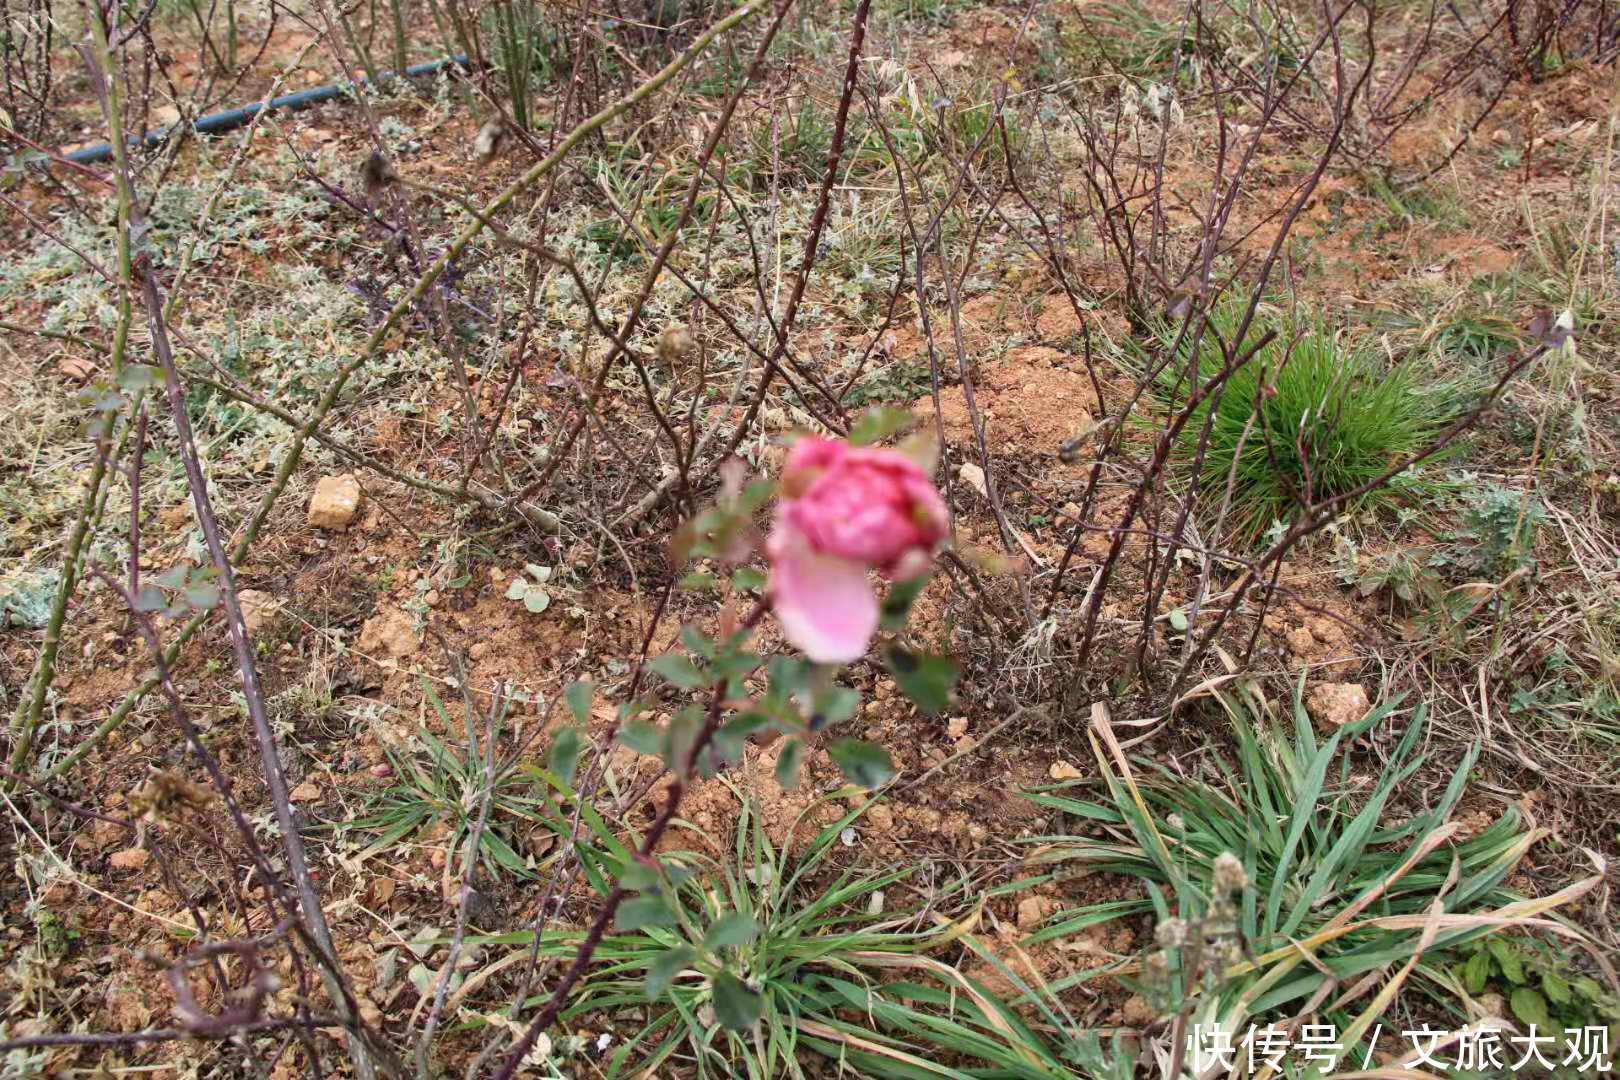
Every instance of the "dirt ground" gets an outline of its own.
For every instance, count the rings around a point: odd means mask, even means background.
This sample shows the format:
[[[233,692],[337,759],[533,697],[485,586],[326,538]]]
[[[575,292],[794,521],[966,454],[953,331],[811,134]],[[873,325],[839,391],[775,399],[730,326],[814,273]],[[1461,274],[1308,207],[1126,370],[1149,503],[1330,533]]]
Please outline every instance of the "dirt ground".
[[[665,474],[669,456],[632,377],[615,375],[545,498],[562,527],[504,521],[312,445],[236,573],[294,807],[363,1016],[394,1024],[424,1006],[394,967],[413,941],[449,932],[459,899],[454,838],[441,822],[376,850],[355,830],[430,735],[460,745],[463,707],[506,701],[501,742],[537,762],[565,721],[563,687],[587,678],[600,690],[587,733],[605,746],[599,803],[608,819],[642,830],[654,819],[670,784],[660,759],[610,742],[640,664],[681,648],[681,625],[717,626],[719,605],[706,593],[671,592],[666,536],[687,507],[663,504],[634,524],[619,517]],[[912,865],[991,889],[1027,875],[1029,840],[1073,826],[1021,793],[1100,772],[1087,730],[1093,702],[1105,701],[1133,750],[1183,775],[1231,737],[1210,693],[1226,683],[1215,658],[1171,717],[1163,674],[1135,670],[1148,542],[1128,537],[1090,662],[1074,663],[1080,610],[1112,537],[1095,531],[1070,544],[1100,427],[1133,397],[1124,277],[1100,243],[1075,256],[1068,275],[1092,305],[1078,314],[1042,259],[1001,235],[966,278],[960,329],[968,363],[941,355],[937,396],[931,386],[929,332],[909,291],[860,383],[873,403],[908,407],[941,436],[956,552],[983,575],[939,574],[917,602],[909,639],[955,658],[963,671],[951,705],[936,716],[919,711],[875,660],[850,665],[845,678],[864,698],[846,732],[887,748],[902,780],[861,816],[833,858],[838,866]],[[1346,579],[1344,546],[1324,535],[1288,563],[1264,619],[1221,643],[1268,698],[1284,708],[1296,688],[1324,734],[1398,693],[1429,700],[1428,761],[1398,793],[1405,814],[1442,788],[1467,745],[1483,746],[1460,819],[1482,826],[1513,804],[1547,832],[1515,879],[1528,894],[1547,894],[1600,863],[1606,882],[1560,913],[1609,950],[1618,946],[1610,905],[1620,838],[1614,806],[1617,542],[1615,305],[1610,251],[1570,384],[1517,383],[1470,443],[1464,468],[1499,481],[1523,475],[1524,433],[1585,443],[1584,467],[1538,458],[1560,500],[1538,534],[1534,578],[1509,615],[1484,603],[1460,635],[1438,632],[1420,609]],[[1,956],[10,1037],[60,1030],[132,1032],[173,1023],[176,997],[165,973],[188,953],[200,910],[222,936],[264,931],[235,924],[231,896],[266,893],[252,866],[219,858],[236,843],[216,794],[183,788],[155,813],[156,786],[204,781],[157,692],[45,790],[98,816],[85,821],[9,793]],[[1403,349],[1499,281],[1546,278],[1587,225],[1595,163],[1614,150],[1615,67],[1580,62],[1512,86],[1463,148],[1403,201],[1371,168],[1335,167],[1300,213],[1283,275],[1296,300]],[[349,176],[370,144],[351,103],[280,116],[243,156],[237,184],[199,261],[176,337],[188,371],[229,375],[301,417],[332,367],[355,356],[389,284],[412,265],[383,231],[327,196],[295,163],[304,154],[323,177]],[[505,403],[501,467],[520,477],[568,425],[600,350],[548,324],[530,337],[500,308],[461,385],[417,327],[398,333],[332,415],[333,436],[386,468],[453,489],[462,479],[464,402]],[[105,352],[62,339],[0,334],[0,406],[8,416],[4,587],[58,558],[91,459],[74,397],[104,374]],[[774,781],[785,739],[751,741],[737,767],[688,791],[665,847],[725,855],[745,796],[773,844],[792,852],[855,805],[824,745],[812,747],[796,789]],[[121,598],[94,578],[73,597],[48,712],[29,773],[38,776],[76,748],[147,679],[153,660]],[[460,209],[434,189],[477,203],[495,196],[534,159],[510,144],[489,164],[472,159],[479,115],[427,90],[371,100],[372,122],[385,128],[439,250]],[[1058,910],[1143,896],[1130,880],[1099,872],[991,895],[979,911],[981,940],[1025,979],[1050,981],[1140,952],[1153,933],[1147,920],[1119,920],[1025,950],[1018,944]],[[1020,31],[1020,8],[965,5],[934,22],[877,33],[872,52],[921,78],[993,79],[1011,51],[1032,86],[1040,50],[1105,5],[1063,3],[1039,10],[1039,33]],[[173,663],[174,686],[249,820],[266,839],[276,830],[224,620],[212,614]],[[217,395],[199,403],[218,511],[233,542],[267,490],[291,429]],[[77,298],[43,228],[6,229],[3,321],[107,339],[113,294]],[[525,929],[540,916],[583,927],[599,896],[581,877],[548,895],[563,847],[547,828],[518,826],[514,843],[538,876],[481,879],[471,927],[491,936]],[[793,351],[840,378],[883,318],[882,305],[829,271],[807,290],[822,325],[797,329]],[[1265,256],[1278,223],[1268,210],[1311,170],[1305,134],[1284,127],[1259,145],[1254,189],[1233,210],[1234,263]],[[164,435],[146,497],[141,567],[150,575],[203,553],[172,443]],[[1402,129],[1382,152],[1405,175],[1433,169],[1485,100],[1465,89]],[[1191,227],[1206,196],[1213,130],[1195,126],[1166,155],[1169,228]],[[191,143],[178,152],[186,196],[159,217],[158,240],[174,245],[224,170],[235,143]],[[180,1042],[106,1057],[61,1050],[38,1067],[51,1076],[104,1065],[201,1070],[223,1067],[216,1051]],[[805,398],[772,398],[738,452],[767,475],[780,461],[779,434],[807,423]],[[365,493],[358,517],[340,530],[310,526],[305,516],[319,478],[352,472]],[[37,626],[0,628],[0,683],[8,710],[21,701],[42,640]],[[1359,558],[1443,547],[1443,523],[1419,522],[1405,532],[1343,527]],[[1539,607],[1549,631],[1517,646],[1499,682],[1477,674],[1481,648]],[[1156,1017],[1128,987],[1109,984],[1087,1003],[1089,1023],[1147,1028]],[[20,172],[4,194],[40,223],[71,215],[63,187]],[[250,101],[318,35],[284,28],[234,98]],[[74,145],[97,141],[104,127],[81,71],[56,128]],[[1161,597],[1149,651],[1167,659],[1183,647],[1168,618],[1192,600],[1191,570]],[[129,499],[118,486],[92,557],[119,567]],[[1110,474],[1083,512],[1088,522],[1117,519],[1132,488]],[[474,306],[498,294],[493,250],[459,269]],[[577,169],[565,178],[572,213],[591,218],[596,179]],[[167,74],[184,91],[207,71],[195,49],[171,54]],[[773,94],[803,86],[784,66],[742,112],[770,116]],[[312,48],[282,88],[328,78],[331,61]],[[998,967],[964,954],[958,965],[997,993],[1012,989]],[[1352,750],[1359,768],[1374,771],[1392,736],[1380,731]],[[547,567],[543,611],[510,596]],[[1521,328],[1535,311],[1522,290],[1499,314]],[[934,340],[951,338],[951,312],[929,294]],[[629,274],[600,296],[621,314],[637,281]],[[653,690],[648,717],[667,721],[683,701]],[[624,1029],[598,1014],[573,1021],[576,1036]],[[720,385],[703,419],[741,416]],[[993,511],[978,453],[982,436],[1003,520]],[[1121,436],[1146,455],[1157,432],[1146,426]],[[154,619],[167,641],[191,615]],[[697,255],[674,265],[722,281]],[[543,300],[562,312],[566,297],[554,278]],[[767,619],[759,647],[783,644]],[[475,1054],[478,1034],[449,1037]]]

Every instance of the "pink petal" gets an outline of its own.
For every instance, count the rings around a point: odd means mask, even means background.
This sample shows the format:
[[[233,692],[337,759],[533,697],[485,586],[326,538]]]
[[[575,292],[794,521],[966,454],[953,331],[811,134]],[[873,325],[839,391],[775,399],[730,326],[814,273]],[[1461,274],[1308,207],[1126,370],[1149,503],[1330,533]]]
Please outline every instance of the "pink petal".
[[[767,550],[772,564],[770,593],[773,609],[788,641],[817,663],[846,663],[862,657],[879,625],[879,604],[867,577],[864,563],[816,553],[797,529],[780,523],[769,539]]]

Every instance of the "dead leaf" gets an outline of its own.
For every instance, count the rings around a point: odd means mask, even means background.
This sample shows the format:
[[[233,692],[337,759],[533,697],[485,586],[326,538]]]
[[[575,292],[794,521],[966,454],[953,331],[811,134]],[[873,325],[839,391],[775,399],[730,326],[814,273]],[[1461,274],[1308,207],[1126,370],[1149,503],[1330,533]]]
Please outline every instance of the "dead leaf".
[[[365,905],[373,909],[380,909],[388,904],[396,891],[397,885],[393,879],[385,877],[379,877],[371,880],[365,891]]]
[[[97,371],[96,365],[85,358],[74,356],[65,356],[58,361],[57,370],[64,377],[81,382],[87,381],[93,377]]]

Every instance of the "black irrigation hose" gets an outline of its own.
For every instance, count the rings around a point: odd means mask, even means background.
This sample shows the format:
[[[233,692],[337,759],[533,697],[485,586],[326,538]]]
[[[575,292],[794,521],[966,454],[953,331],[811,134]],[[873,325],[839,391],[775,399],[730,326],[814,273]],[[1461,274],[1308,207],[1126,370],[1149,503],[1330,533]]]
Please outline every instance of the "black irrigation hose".
[[[270,110],[301,108],[331,100],[367,83],[364,77],[356,83],[340,82],[273,98],[264,107]],[[244,125],[253,119],[261,109],[261,103],[255,103],[217,113],[198,119],[192,126],[196,134],[214,134],[229,131]],[[468,66],[467,56],[457,55],[408,67],[403,74],[413,78],[435,74],[449,66]],[[84,164],[104,162],[113,159],[111,144],[100,143],[63,155],[68,161]],[[147,147],[158,145],[165,140],[178,124],[146,134],[143,143]],[[394,71],[379,72],[378,83],[384,83],[396,77]]]

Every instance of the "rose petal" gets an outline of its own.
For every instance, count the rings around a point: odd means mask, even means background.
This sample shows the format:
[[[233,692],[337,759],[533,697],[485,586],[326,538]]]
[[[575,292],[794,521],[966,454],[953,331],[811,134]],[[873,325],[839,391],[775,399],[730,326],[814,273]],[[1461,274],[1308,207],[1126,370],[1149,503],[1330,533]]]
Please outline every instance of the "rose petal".
[[[864,563],[816,553],[799,530],[780,522],[769,538],[768,551],[772,566],[770,589],[771,603],[787,639],[811,660],[820,663],[847,663],[862,657],[879,625],[879,604],[869,582]]]

